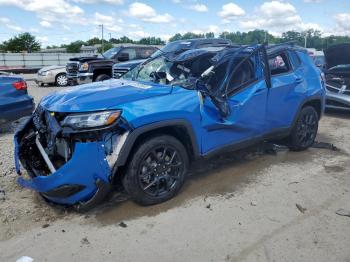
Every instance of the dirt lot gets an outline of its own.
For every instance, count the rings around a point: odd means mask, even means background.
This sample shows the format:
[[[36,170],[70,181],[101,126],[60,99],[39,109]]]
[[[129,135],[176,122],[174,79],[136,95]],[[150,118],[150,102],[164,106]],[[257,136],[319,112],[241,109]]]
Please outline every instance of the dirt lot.
[[[192,168],[191,175],[183,189],[176,198],[161,205],[150,207],[140,207],[129,201],[125,195],[118,193],[112,194],[101,206],[86,214],[80,214],[58,207],[50,206],[35,193],[21,188],[16,183],[16,176],[13,166],[12,130],[0,134],[0,189],[4,190],[6,194],[0,193],[0,261],[15,261],[22,256],[29,256],[38,261],[220,261],[350,261],[350,217],[337,215],[337,210],[342,209],[350,211],[350,156],[350,116],[344,115],[328,114],[321,121],[318,141],[332,143],[341,148],[339,152],[328,149],[312,148],[304,152],[291,152],[282,148],[272,153],[259,146],[240,152],[234,152],[212,159],[195,163]],[[29,91],[38,103],[41,96],[58,89],[54,87],[40,88],[31,83]]]

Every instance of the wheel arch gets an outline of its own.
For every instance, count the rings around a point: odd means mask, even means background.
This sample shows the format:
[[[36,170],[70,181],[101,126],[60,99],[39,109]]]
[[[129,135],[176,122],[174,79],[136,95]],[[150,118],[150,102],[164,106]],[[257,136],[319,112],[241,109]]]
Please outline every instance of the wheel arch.
[[[98,76],[102,74],[105,74],[111,77],[112,77],[112,72],[111,68],[97,68],[93,70],[93,81],[95,81]]]
[[[120,154],[116,163],[117,167],[125,166],[130,156],[135,149],[147,138],[156,136],[161,134],[170,135],[174,137],[180,141],[185,147],[187,151],[190,160],[194,160],[200,156],[199,149],[195,134],[192,127],[190,123],[185,120],[180,119],[178,120],[170,120],[149,124],[138,128],[132,131],[127,138],[120,152]]]
[[[301,108],[302,109],[306,107],[306,106],[310,106],[314,108],[316,111],[318,115],[319,119],[320,119],[323,113],[322,106],[322,102],[321,98],[314,98],[309,100],[308,100],[304,102]]]
[[[318,95],[314,96],[313,96],[306,99],[301,103],[294,117],[292,124],[290,128],[292,128],[294,127],[303,108],[310,106],[314,107],[316,111],[318,114],[319,119],[322,117],[324,108],[324,105],[322,96]]]

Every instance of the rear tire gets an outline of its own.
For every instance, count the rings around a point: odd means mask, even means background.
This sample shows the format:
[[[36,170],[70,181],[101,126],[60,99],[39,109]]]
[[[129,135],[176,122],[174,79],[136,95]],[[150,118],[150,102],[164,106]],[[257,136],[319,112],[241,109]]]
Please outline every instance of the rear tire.
[[[105,74],[101,74],[97,76],[95,80],[95,82],[97,82],[107,80],[111,78],[109,75]]]
[[[132,200],[141,205],[151,205],[160,203],[168,200],[175,196],[183,185],[188,168],[189,163],[187,151],[181,142],[172,136],[163,135],[151,138],[145,141],[135,150],[127,167],[126,173],[123,179],[123,185],[125,189],[130,196]]]
[[[318,128],[319,117],[317,112],[313,106],[307,106],[302,109],[294,126],[291,133],[289,141],[289,148],[294,151],[301,151],[306,149],[313,145],[315,139],[317,134]]]

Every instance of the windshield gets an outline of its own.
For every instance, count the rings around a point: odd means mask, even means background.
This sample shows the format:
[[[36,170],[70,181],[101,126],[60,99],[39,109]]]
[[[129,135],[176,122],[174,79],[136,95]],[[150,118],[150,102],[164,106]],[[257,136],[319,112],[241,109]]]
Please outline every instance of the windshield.
[[[218,50],[213,51],[203,50],[199,50],[197,55],[193,53],[196,52],[192,50],[190,51],[181,53],[180,55],[174,57],[173,54],[164,54],[149,60],[144,64],[140,65],[127,73],[122,78],[124,79],[159,83],[167,85],[177,85],[184,86],[184,82],[191,79],[197,79],[201,77],[202,73],[213,65],[211,58],[215,55]]]
[[[120,50],[120,48],[118,47],[114,47],[116,48],[112,48],[103,53],[102,56],[103,58],[110,59],[114,58],[114,57]]]

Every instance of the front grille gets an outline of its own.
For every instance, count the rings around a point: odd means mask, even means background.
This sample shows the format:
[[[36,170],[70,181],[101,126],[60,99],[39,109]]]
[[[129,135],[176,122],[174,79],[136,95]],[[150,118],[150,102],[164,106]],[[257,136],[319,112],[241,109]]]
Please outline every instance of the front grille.
[[[79,71],[79,62],[70,62],[68,63],[67,63],[66,67],[66,71],[68,75],[73,76],[77,76]]]
[[[341,84],[334,82],[330,82],[330,81],[326,83],[326,87],[328,91],[340,94],[349,95],[350,95],[350,85]]]
[[[113,69],[113,78],[119,79],[122,76],[129,71],[129,68],[115,67]]]
[[[350,106],[344,103],[337,101],[327,99],[326,102],[327,105],[332,106],[344,108],[346,108],[350,109]]]

